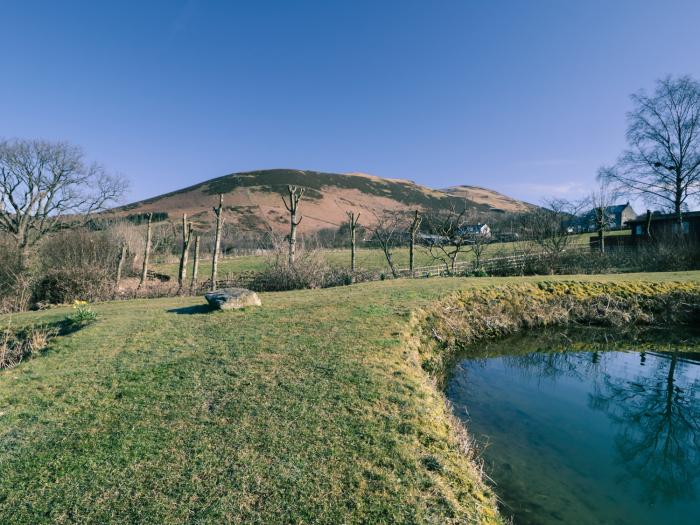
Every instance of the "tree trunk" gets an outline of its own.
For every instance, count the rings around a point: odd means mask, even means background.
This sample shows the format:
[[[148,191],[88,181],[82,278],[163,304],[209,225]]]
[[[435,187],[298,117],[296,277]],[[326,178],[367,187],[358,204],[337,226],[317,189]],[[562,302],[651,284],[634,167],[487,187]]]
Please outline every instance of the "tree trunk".
[[[115,282],[115,290],[119,289],[119,286],[121,279],[123,268],[127,253],[127,246],[124,242],[121,247],[120,254],[118,260]]]
[[[28,271],[30,266],[30,247],[28,242],[25,238],[17,241],[17,251],[19,258],[19,266],[21,271],[24,272]]]
[[[674,206],[674,210],[677,218],[678,226],[678,234],[682,236],[682,221],[683,223],[682,214],[682,200],[684,192],[682,186],[682,173],[679,167],[676,174],[676,186]]]
[[[596,216],[596,223],[598,236],[599,250],[601,254],[605,252],[604,238],[605,220],[605,211],[601,206],[595,210]]]
[[[145,250],[141,278],[137,289],[142,288],[145,284],[147,277],[151,245],[152,229],[152,213],[148,214],[147,228],[147,232]]]
[[[294,264],[296,251],[296,240],[297,228],[298,224],[296,220],[296,210],[291,212],[290,221],[290,226],[289,249],[289,264],[290,266]]]
[[[216,290],[217,284],[218,262],[220,248],[222,224],[223,208],[223,194],[220,194],[219,208],[214,210],[217,217],[216,228],[214,252],[212,262],[211,285],[211,289],[212,291]]]
[[[410,228],[410,234],[409,257],[409,272],[411,277],[414,277],[415,249],[415,245],[416,235],[417,231],[420,226],[421,220],[420,215],[418,210],[416,210],[413,221]]]
[[[393,261],[393,254],[389,251],[385,251],[385,256],[389,265],[391,273],[393,278],[397,278],[398,277],[398,273],[395,267],[395,265]]]
[[[196,291],[198,272],[199,263],[200,243],[200,235],[195,235],[194,254],[193,271],[192,278],[190,288],[191,293],[194,293]]]
[[[360,215],[355,216],[354,212],[347,212],[347,214],[349,219],[350,231],[351,257],[351,271],[354,273],[356,270],[356,228],[358,224]]]
[[[179,268],[178,283],[178,293],[182,292],[184,288],[186,279],[186,274],[189,252],[189,246],[191,238],[192,230],[191,224],[188,225],[187,219],[187,215],[183,213],[183,242]]]
[[[354,273],[356,270],[356,232],[354,226],[351,226],[351,232],[350,230],[351,240],[351,271]]]

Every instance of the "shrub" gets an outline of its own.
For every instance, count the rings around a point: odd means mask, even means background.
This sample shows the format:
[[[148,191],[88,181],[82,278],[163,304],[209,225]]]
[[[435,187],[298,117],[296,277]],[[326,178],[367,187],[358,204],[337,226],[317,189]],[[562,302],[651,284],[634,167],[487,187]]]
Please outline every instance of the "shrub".
[[[0,313],[5,313],[25,309],[30,305],[31,295],[32,279],[30,274],[22,270],[19,254],[15,246],[10,242],[0,240]]]
[[[119,247],[118,243],[114,242],[109,232],[90,232],[83,230],[71,230],[59,234],[46,240],[39,249],[39,275],[34,286],[33,298],[36,303],[45,302],[53,304],[60,303],[69,303],[77,300],[86,299],[91,301],[108,299],[112,296]]]
[[[293,265],[289,264],[286,255],[280,253],[270,261],[266,269],[254,274],[247,287],[257,291],[282,291],[300,289],[324,288],[347,285],[357,282],[362,282],[376,279],[376,274],[372,272],[352,272],[348,269],[331,267],[327,263],[320,252],[310,251],[301,253]]]
[[[270,261],[265,269],[255,274],[250,284],[251,289],[262,291],[279,291],[323,287],[324,277],[328,270],[327,264],[318,252],[303,252],[291,266],[284,253],[280,252]]]
[[[21,361],[34,356],[44,350],[47,346],[50,339],[59,333],[55,328],[44,326],[33,326],[17,331],[13,331],[10,327],[0,328],[0,369],[8,369],[17,366]]]

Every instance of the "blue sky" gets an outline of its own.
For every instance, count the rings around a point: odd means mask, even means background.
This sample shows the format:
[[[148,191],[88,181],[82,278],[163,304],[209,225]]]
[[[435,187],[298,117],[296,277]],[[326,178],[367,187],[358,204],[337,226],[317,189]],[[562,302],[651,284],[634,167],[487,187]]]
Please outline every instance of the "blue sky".
[[[462,184],[481,185],[536,202],[546,196],[574,196],[587,191],[600,164],[613,162],[624,146],[625,113],[630,107],[628,95],[641,88],[652,89],[656,78],[687,73],[700,79],[700,1],[534,1],[407,0],[387,1],[223,1],[101,2],[4,0],[0,9],[1,80],[0,85],[0,136],[67,140],[83,146],[89,156],[131,179],[130,200],[151,196],[234,171],[281,167],[345,172],[362,171],[385,177],[404,178],[434,187]]]

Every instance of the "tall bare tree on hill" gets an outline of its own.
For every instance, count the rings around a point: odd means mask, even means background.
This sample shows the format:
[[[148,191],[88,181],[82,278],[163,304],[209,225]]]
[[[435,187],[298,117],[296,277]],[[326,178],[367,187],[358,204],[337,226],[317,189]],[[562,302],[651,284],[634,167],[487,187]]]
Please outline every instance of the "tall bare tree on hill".
[[[108,174],[101,165],[86,163],[82,149],[64,142],[53,142],[38,140],[0,140],[0,231],[6,232],[14,240],[22,260],[22,265],[26,267],[30,248],[48,233],[56,230],[62,223],[84,221],[91,215],[106,208],[124,195],[127,185],[123,178]]]
[[[288,238],[289,248],[289,264],[293,265],[295,261],[297,228],[304,217],[297,217],[299,203],[304,195],[305,189],[300,187],[290,185],[287,187],[288,191],[289,200],[285,199],[283,195],[282,199],[285,207],[290,213],[290,233]]]
[[[627,140],[630,148],[622,154],[616,170],[608,170],[605,175],[609,181],[628,191],[671,210],[677,217],[678,222],[682,223],[682,214],[692,200],[700,196],[700,84],[689,76],[669,77],[659,81],[652,96],[642,92],[631,96],[635,108],[628,114]]]

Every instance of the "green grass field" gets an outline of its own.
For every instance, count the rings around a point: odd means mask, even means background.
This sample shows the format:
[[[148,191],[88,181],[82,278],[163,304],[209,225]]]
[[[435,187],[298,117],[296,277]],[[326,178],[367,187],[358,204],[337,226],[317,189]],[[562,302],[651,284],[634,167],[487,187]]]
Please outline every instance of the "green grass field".
[[[208,312],[201,298],[186,297],[95,304],[99,320],[78,332],[56,339],[48,352],[0,375],[0,523],[138,522],[143,523],[431,523],[495,522],[493,500],[461,448],[442,396],[407,350],[404,337],[411,311],[465,287],[538,280],[534,278],[479,279],[430,279],[375,282],[340,288],[261,294],[264,307],[232,312]],[[582,280],[700,280],[700,272],[575,277]],[[12,316],[13,326],[62,319],[70,310],[61,308]]]
[[[221,259],[219,269],[220,275],[233,274],[262,270],[270,260],[270,256],[252,256],[243,256],[230,257]],[[384,254],[380,249],[372,248],[365,248],[357,250],[357,267],[364,270],[389,272]],[[350,267],[350,249],[337,249],[335,250],[322,250],[323,257],[330,265],[338,267]],[[510,242],[506,243],[495,243],[486,247],[484,257],[493,257],[513,255],[514,251],[526,243]],[[432,258],[425,248],[418,247],[416,251],[416,267],[441,264]],[[178,263],[157,263],[152,266],[154,271],[176,278],[179,267]],[[397,248],[394,253],[394,259],[398,268],[408,268],[409,262],[409,248]],[[578,245],[588,243],[591,234],[581,234],[575,236],[574,243]],[[211,260],[207,259],[200,267],[200,277],[208,275],[210,271]],[[459,260],[464,261],[472,260],[473,256],[470,252],[461,253]],[[628,231],[608,232],[608,235],[628,234]],[[191,276],[193,263],[190,258],[187,274]]]

